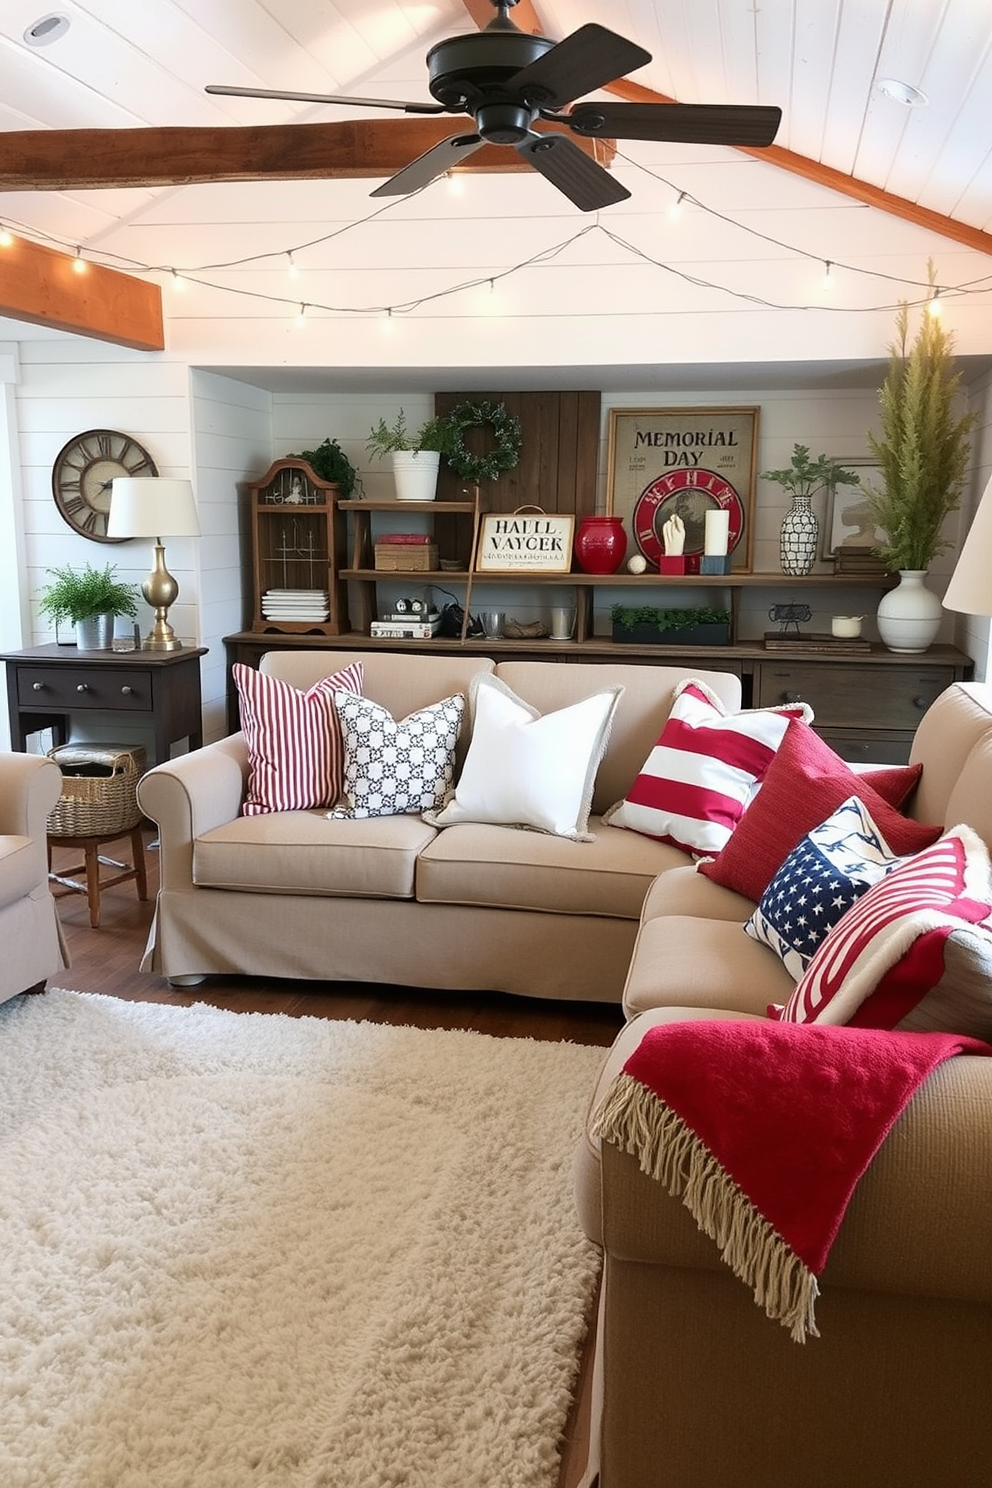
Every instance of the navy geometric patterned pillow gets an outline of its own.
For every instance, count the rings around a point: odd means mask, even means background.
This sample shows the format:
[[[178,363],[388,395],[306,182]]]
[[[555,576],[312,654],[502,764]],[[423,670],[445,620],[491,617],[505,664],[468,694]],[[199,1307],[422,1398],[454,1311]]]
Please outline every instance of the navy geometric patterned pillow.
[[[466,699],[460,693],[413,713],[397,723],[387,709],[369,699],[338,690],[334,697],[344,742],[342,803],[327,814],[330,819],[368,818],[441,809],[453,791],[455,746],[460,729]]]

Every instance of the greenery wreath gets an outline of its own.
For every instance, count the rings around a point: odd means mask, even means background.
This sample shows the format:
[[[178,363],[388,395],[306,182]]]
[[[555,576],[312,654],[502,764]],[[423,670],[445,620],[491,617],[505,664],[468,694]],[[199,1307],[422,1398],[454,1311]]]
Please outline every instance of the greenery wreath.
[[[446,455],[448,463],[460,477],[473,483],[495,480],[501,472],[514,468],[518,462],[522,439],[521,426],[518,418],[507,410],[504,404],[485,401],[478,403],[462,402],[453,408],[449,416],[452,433],[451,449]],[[494,448],[484,455],[475,455],[465,448],[463,437],[465,430],[487,424],[491,426],[496,440]]]

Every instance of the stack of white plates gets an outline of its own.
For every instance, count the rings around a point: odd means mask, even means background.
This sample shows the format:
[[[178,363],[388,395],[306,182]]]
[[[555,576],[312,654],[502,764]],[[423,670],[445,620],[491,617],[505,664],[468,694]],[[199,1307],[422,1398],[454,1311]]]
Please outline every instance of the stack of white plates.
[[[329,599],[326,591],[298,589],[271,589],[263,594],[261,604],[263,614],[266,619],[292,621],[326,621],[329,614]]]

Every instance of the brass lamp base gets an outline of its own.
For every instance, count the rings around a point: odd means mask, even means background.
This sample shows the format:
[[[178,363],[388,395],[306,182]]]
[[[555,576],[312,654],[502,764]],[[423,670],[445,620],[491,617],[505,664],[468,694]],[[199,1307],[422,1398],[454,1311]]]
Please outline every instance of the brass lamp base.
[[[182,644],[168,621],[168,611],[177,598],[179,591],[178,583],[165,566],[165,547],[160,541],[156,543],[153,569],[142,585],[142,593],[145,600],[155,611],[155,620],[149,633],[142,643],[142,649],[159,652],[169,652],[182,649]]]

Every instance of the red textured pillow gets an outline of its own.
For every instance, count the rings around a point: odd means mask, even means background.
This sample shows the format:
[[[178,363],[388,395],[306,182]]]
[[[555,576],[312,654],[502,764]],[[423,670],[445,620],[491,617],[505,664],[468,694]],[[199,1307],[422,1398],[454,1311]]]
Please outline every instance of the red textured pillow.
[[[940,835],[943,827],[920,824],[902,815],[897,807],[906,800],[918,781],[923,766],[890,767],[858,775],[805,723],[793,721],[755,796],[727,844],[714,859],[698,864],[699,873],[757,902],[788,855],[807,834],[828,818],[844,801],[854,794],[864,803],[895,857],[909,856],[932,844]]]
[[[364,665],[359,661],[319,681],[305,693],[286,682],[236,662],[231,669],[238,693],[241,721],[247,747],[249,767],[248,787],[242,813],[246,816],[271,812],[333,806],[341,793],[344,750],[341,727],[333,697],[336,688],[361,695],[364,677]]]

